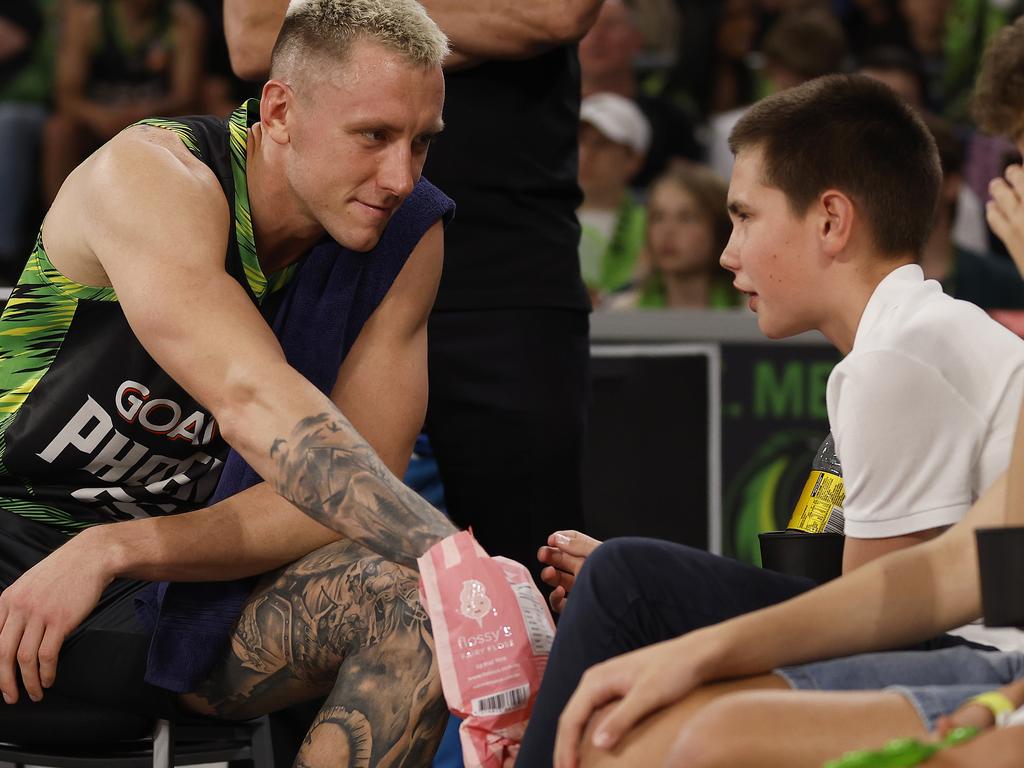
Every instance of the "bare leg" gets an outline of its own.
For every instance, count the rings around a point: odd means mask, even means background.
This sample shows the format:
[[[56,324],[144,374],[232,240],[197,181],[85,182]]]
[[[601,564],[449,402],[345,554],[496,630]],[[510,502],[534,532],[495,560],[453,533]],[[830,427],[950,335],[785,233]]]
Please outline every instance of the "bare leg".
[[[265,579],[243,611],[231,641],[231,653],[196,692],[182,697],[185,705],[197,712],[231,718],[248,718],[325,694],[327,700],[306,739],[295,764],[303,768],[417,765],[428,763],[445,726],[447,713],[441,693],[429,623],[418,599],[418,576],[414,571],[386,561],[348,540],[324,547]]]
[[[618,768],[641,765],[671,768],[732,768],[754,764],[760,768],[818,768],[826,761],[852,749],[877,748],[890,738],[926,736],[925,727],[908,701],[898,694],[878,692],[838,692],[792,691],[782,678],[770,675],[702,687],[684,700],[644,720],[618,748],[608,753],[590,746],[589,738],[600,716],[594,718],[586,735],[580,763],[587,768]]]
[[[580,752],[580,767],[585,768],[629,768],[635,766],[660,766],[666,758],[685,724],[713,702],[727,695],[743,691],[770,689],[789,689],[787,683],[782,679],[773,675],[767,675],[747,679],[725,682],[702,687],[678,703],[658,712],[644,720],[634,728],[618,747],[610,751],[598,749],[592,745],[592,735],[602,717],[600,712],[593,717],[585,733]]]
[[[923,723],[910,703],[900,694],[879,691],[835,692],[803,691],[759,691],[731,695],[714,702],[686,723],[666,763],[654,763],[669,768],[709,768],[755,764],[760,768],[819,768],[826,761],[853,749],[876,749],[892,738],[905,737],[922,738],[928,736]]]

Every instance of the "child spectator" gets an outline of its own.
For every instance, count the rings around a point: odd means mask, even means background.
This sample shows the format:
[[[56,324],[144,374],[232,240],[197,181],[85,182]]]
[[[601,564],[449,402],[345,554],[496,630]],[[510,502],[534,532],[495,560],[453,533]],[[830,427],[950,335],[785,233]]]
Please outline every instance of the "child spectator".
[[[729,238],[731,226],[726,207],[727,185],[708,168],[680,163],[656,180],[650,188],[647,201],[646,255],[649,262],[649,273],[633,288],[612,299],[609,309],[728,308],[738,305],[739,295],[731,286],[732,276],[719,265],[719,257]]]

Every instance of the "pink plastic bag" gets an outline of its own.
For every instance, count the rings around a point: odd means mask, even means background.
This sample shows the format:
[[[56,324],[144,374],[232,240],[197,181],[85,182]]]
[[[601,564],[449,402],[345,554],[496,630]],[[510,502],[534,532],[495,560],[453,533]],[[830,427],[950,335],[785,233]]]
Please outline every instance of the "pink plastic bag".
[[[434,545],[419,561],[421,599],[431,619],[443,690],[451,711],[465,719],[459,729],[466,768],[500,768],[512,765],[536,697],[554,635],[554,622],[526,567],[504,557],[490,558],[469,532],[460,532]]]

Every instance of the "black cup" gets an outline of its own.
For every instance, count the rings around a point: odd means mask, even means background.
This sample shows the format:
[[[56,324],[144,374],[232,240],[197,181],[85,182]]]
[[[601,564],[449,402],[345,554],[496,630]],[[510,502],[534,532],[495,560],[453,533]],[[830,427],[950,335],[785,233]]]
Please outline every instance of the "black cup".
[[[977,528],[976,533],[981,581],[982,600],[985,624],[991,627],[1024,627],[1024,527]]]
[[[759,533],[759,537],[762,563],[763,567],[789,575],[809,578],[819,583],[824,583],[841,575],[842,569],[843,548],[845,536],[834,533],[811,533],[785,530]]]

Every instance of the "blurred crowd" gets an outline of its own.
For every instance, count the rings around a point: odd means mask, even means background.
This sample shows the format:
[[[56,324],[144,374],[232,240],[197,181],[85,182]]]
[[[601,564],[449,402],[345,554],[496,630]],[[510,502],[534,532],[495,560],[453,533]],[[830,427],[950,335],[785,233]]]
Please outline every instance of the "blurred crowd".
[[[243,83],[232,75],[223,33],[221,0],[12,0],[0,4],[0,284],[13,284],[24,265],[41,218],[69,173],[92,151],[131,123],[145,117],[205,113],[226,116],[244,97],[260,93],[258,87]]]
[[[582,191],[580,263],[595,309],[736,307],[740,300],[717,261],[731,228],[725,205],[732,156],[726,139],[746,107],[768,94],[832,72],[861,72],[884,81],[925,114],[939,146],[945,175],[943,202],[921,264],[927,277],[939,279],[949,293],[987,308],[1024,308],[1024,285],[987,227],[983,214],[988,182],[1017,157],[1013,145],[976,131],[970,109],[971,90],[986,40],[1024,10],[1024,0],[605,0],[599,19],[579,45],[583,98],[580,131],[579,178]],[[0,5],[0,284],[15,281],[43,214],[68,174],[90,152],[126,126],[145,116],[205,113],[226,116],[241,99],[259,91],[233,77],[224,44],[220,0],[21,0]]]
[[[579,214],[583,230],[580,249],[581,267],[596,309],[649,308],[729,308],[740,302],[717,260],[731,228],[724,208],[732,159],[727,136],[747,107],[761,97],[833,72],[860,72],[886,82],[924,114],[939,146],[945,178],[942,203],[921,262],[926,276],[941,281],[947,292],[987,308],[1024,308],[1024,285],[988,228],[983,214],[988,182],[1018,155],[1011,144],[975,130],[969,99],[987,38],[1022,12],[1024,4],[1010,0],[655,0],[606,0],[598,21],[579,46],[583,93],[580,136],[580,182],[584,198]]]

